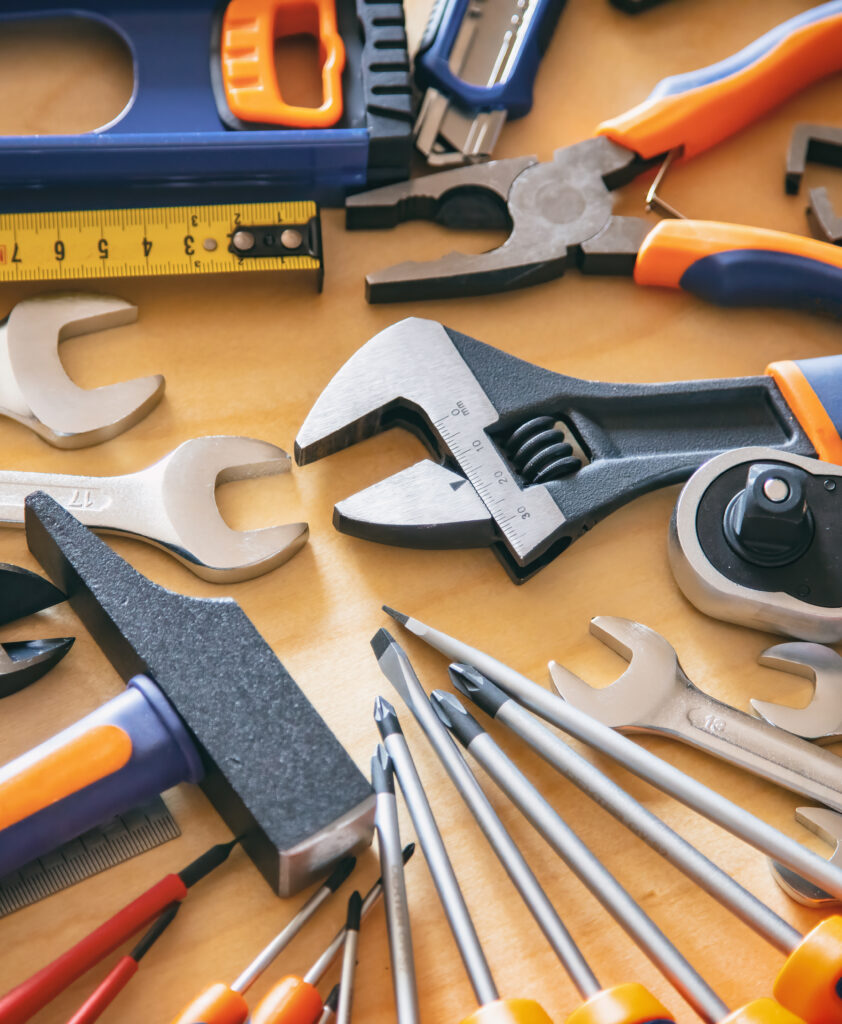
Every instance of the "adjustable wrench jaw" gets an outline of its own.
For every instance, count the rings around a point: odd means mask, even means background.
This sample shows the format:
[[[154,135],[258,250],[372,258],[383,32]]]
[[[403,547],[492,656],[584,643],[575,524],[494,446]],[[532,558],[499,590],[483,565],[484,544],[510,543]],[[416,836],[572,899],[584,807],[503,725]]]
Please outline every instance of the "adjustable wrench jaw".
[[[346,204],[348,228],[389,227],[407,219],[429,219],[453,228],[509,228],[510,234],[501,246],[482,254],[471,255],[455,252],[428,263],[410,261],[367,275],[366,296],[371,303],[495,293],[552,280],[574,266],[600,273],[631,273],[639,246],[652,225],[638,218],[613,218],[611,190],[635,177],[649,164],[627,149],[601,136],[557,150],[551,162],[539,162],[533,157],[491,162],[442,172],[350,197]]]

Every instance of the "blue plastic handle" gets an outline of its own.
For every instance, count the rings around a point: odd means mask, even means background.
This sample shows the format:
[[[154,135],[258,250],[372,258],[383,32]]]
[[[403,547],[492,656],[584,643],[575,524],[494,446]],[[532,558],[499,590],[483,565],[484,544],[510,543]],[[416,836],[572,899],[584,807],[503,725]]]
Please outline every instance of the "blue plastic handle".
[[[504,80],[489,86],[482,86],[466,82],[453,73],[449,65],[449,59],[461,25],[472,0],[439,0],[434,6],[415,60],[415,80],[420,89],[434,88],[471,112],[505,109],[510,120],[528,114],[532,106],[534,82],[541,59],[567,0],[531,0],[521,9],[512,4],[513,14],[519,14],[523,24],[519,49]]]
[[[665,78],[657,84],[648,98],[649,101],[680,94],[724,79],[741,71],[760,60],[790,35],[799,29],[842,13],[842,0],[830,1],[810,9],[778,25],[738,52],[716,63],[703,68]]]
[[[37,763],[80,735],[102,726],[116,726],[127,734],[131,742],[131,757],[122,768],[24,818],[0,832],[0,878],[121,813],[125,812],[183,781],[197,783],[204,777],[204,770],[198,751],[181,719],[153,681],[142,674],[131,679],[125,691],[81,720],[4,767],[0,779],[15,776],[18,766],[25,768]]]

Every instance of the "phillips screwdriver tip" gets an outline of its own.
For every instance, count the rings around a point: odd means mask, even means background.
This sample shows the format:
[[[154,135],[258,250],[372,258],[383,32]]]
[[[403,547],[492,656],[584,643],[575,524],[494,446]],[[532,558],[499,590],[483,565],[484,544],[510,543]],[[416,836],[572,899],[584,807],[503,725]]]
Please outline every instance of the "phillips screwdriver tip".
[[[397,731],[401,731],[397,721],[397,715],[394,707],[383,696],[376,696],[374,704],[374,719],[379,724],[384,722],[388,719],[393,719]]]
[[[404,625],[409,621],[409,616],[394,609],[384,604],[381,609],[385,612],[400,624]]]
[[[382,744],[378,744],[371,762],[371,771],[372,785],[375,793],[395,793],[393,765],[391,759]]]
[[[489,715],[494,717],[502,705],[510,699],[508,695],[487,677],[473,666],[462,663],[452,663],[448,669],[450,678],[455,688],[470,699]]]
[[[444,691],[434,690],[431,695],[433,707],[440,719],[464,746],[468,747],[474,739],[485,731],[455,696]]]

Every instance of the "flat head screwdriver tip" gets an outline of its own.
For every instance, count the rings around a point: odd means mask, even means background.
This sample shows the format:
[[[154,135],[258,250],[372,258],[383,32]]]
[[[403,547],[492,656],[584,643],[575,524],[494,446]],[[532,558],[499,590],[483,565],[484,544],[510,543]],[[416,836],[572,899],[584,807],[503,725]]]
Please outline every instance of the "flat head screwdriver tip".
[[[389,646],[395,643],[394,639],[386,629],[381,628],[374,636],[371,640],[371,646],[376,658],[380,659]]]
[[[381,609],[385,612],[401,625],[406,625],[410,617],[403,613],[399,612],[387,605],[383,605]]]

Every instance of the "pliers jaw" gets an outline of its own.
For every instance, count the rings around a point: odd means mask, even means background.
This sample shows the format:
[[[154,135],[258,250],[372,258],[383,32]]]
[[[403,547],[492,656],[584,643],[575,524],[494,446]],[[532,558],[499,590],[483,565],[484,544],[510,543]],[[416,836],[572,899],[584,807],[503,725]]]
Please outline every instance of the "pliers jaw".
[[[0,698],[20,691],[39,679],[63,658],[75,641],[71,636],[49,639],[0,643]],[[0,564],[0,625],[31,615],[66,600],[66,596],[48,581],[24,568],[8,564]]]
[[[507,228],[510,234],[501,246],[481,254],[450,253],[439,259],[424,263],[410,261],[367,275],[365,292],[370,303],[497,293],[554,279],[573,266],[597,273],[631,273],[640,244],[651,226],[642,219],[613,217],[611,191],[630,180],[655,161],[641,161],[635,153],[601,135],[555,151],[553,161],[540,162],[533,156],[458,168],[350,197],[346,205],[348,228],[383,228],[411,219],[429,219],[453,228]]]

